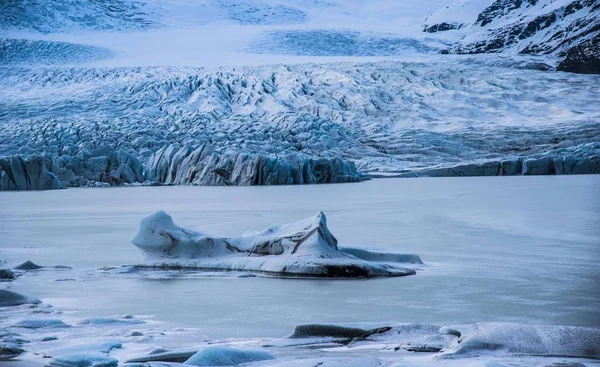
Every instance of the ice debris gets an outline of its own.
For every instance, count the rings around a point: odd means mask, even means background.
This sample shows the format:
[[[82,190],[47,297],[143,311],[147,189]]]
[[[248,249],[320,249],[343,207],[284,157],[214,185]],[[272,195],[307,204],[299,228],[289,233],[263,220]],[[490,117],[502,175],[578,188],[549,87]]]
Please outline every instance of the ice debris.
[[[37,298],[22,294],[8,290],[0,289],[0,307],[4,307],[15,306],[26,304],[38,304],[42,302]]]
[[[257,350],[241,350],[223,346],[216,345],[207,347],[199,351],[187,360],[185,364],[197,366],[230,366],[253,362],[276,359],[271,354],[265,351]]]
[[[209,270],[253,271],[276,275],[326,277],[362,277],[399,276],[415,274],[414,270],[406,267],[412,265],[407,263],[400,266],[398,262],[368,261],[338,250],[337,240],[328,229],[325,214],[321,212],[313,217],[288,224],[274,225],[256,233],[246,234],[239,237],[227,238],[212,236],[177,226],[169,215],[163,211],[159,211],[142,219],[138,232],[132,241],[145,255],[145,260],[138,266],[156,268],[189,268]],[[416,259],[410,255],[409,259]]]
[[[11,326],[15,327],[31,329],[48,328],[66,328],[71,326],[58,319],[26,319],[18,322]]]
[[[118,360],[99,353],[76,353],[56,357],[51,360],[52,361],[45,366],[47,367],[118,367]]]
[[[9,360],[14,358],[17,357],[25,352],[18,344],[9,342],[4,342],[0,343],[0,361],[5,360]]]

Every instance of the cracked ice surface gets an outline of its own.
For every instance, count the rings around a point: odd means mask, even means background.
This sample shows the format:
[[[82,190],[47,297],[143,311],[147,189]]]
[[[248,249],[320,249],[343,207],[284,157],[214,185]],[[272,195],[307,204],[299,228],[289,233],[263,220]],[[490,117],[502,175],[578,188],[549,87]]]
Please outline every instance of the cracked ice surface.
[[[600,87],[594,78],[566,74],[483,66],[477,61],[457,61],[306,64],[251,67],[225,67],[216,69],[151,67],[135,68],[46,68],[6,67],[0,69],[0,155],[41,154],[76,156],[102,146],[127,152],[145,163],[153,153],[169,144],[194,147],[207,143],[213,144],[218,152],[237,151],[278,156],[297,154],[307,157],[337,157],[354,162],[362,172],[399,173],[497,160],[551,156],[571,156],[577,151],[576,159],[589,158],[596,161],[599,152],[600,110],[596,100]]]

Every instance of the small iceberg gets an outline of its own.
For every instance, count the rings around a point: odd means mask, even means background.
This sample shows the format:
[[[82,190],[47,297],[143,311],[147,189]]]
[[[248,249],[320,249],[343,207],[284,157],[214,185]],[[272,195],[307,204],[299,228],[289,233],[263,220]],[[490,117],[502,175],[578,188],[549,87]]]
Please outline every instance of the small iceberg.
[[[210,346],[201,350],[188,359],[184,364],[196,366],[231,366],[260,361],[271,360],[275,359],[271,354],[265,351],[257,350],[240,350],[224,346]]]
[[[142,219],[138,232],[131,242],[145,254],[145,259],[138,267],[163,268],[187,268],[203,270],[253,271],[272,275],[306,277],[337,277],[344,278],[400,276],[415,274],[415,270],[409,267],[422,263],[417,255],[377,254],[363,250],[339,249],[337,240],[328,229],[325,214],[320,212],[313,217],[289,224],[274,225],[256,233],[246,233],[240,237],[228,238],[213,236],[177,226],[169,215],[162,210]]]
[[[72,354],[56,357],[46,366],[48,367],[118,367],[118,360],[99,353],[75,353],[77,354]]]
[[[22,294],[8,290],[0,289],[0,307],[5,307],[16,306],[26,304],[38,304],[42,302],[37,298]]]
[[[11,326],[18,328],[36,329],[45,328],[67,328],[72,326],[65,323],[59,319],[27,319],[20,321]]]

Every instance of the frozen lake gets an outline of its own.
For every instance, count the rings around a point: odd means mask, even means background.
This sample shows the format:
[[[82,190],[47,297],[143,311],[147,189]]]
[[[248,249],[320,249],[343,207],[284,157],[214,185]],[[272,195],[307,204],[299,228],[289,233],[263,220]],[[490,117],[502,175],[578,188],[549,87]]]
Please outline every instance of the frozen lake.
[[[444,323],[470,323],[489,321],[600,326],[600,175],[579,176],[439,178],[423,179],[382,179],[356,184],[262,187],[151,187],[65,190],[36,192],[0,192],[0,258],[12,265],[29,259],[43,265],[69,265],[74,270],[41,272],[21,277],[12,283],[12,289],[34,295],[75,317],[123,314],[150,315],[172,327],[197,327],[206,338],[281,336],[289,334],[297,323],[377,321]],[[248,229],[261,229],[271,224],[290,222],[325,211],[330,229],[342,244],[420,255],[427,266],[415,276],[368,280],[329,280],[216,277],[200,277],[188,274],[176,276],[103,275],[94,269],[110,265],[133,264],[141,260],[141,253],[129,242],[135,233],[140,218],[160,208],[170,213],[178,225],[217,235],[236,236]],[[67,278],[75,281],[56,281]]]

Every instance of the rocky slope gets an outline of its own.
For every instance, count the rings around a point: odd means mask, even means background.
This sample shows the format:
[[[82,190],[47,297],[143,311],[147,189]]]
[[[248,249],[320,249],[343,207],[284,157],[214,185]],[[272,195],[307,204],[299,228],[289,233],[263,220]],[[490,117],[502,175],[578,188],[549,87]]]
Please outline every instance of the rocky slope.
[[[600,73],[600,2],[593,0],[461,0],[431,15],[425,22],[423,31],[433,33],[448,31],[460,32],[463,38],[444,52],[450,53],[493,53],[504,52],[524,54],[551,55],[562,60],[557,70],[584,73]]]

